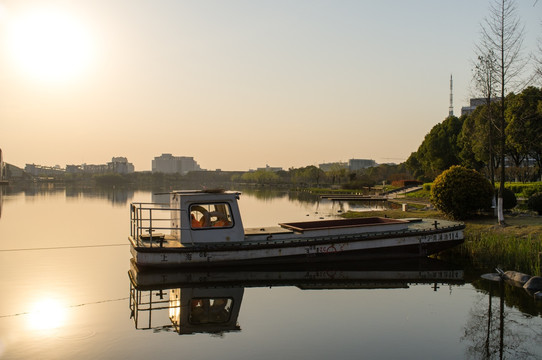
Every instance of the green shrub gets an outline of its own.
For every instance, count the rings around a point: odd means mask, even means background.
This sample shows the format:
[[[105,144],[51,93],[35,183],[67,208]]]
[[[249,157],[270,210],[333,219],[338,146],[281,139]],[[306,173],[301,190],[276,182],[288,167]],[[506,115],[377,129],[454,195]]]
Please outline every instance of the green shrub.
[[[506,183],[504,187],[508,188],[518,196],[528,198],[534,194],[542,192],[542,182],[534,182],[532,183]]]
[[[436,209],[455,219],[464,219],[481,209],[485,210],[491,207],[493,192],[493,188],[490,182],[479,173],[473,170],[460,166],[452,166],[447,170],[440,174],[435,180],[431,189],[431,201]]]
[[[503,194],[503,207],[505,210],[509,210],[513,208],[517,205],[517,199],[514,193],[511,189],[507,188],[505,188]],[[495,195],[499,196],[498,195],[499,189],[495,189]]]
[[[537,193],[529,197],[527,204],[528,209],[533,211],[537,211],[538,215],[542,215],[542,193]]]
[[[428,191],[430,191],[432,186],[432,183],[424,183],[423,186],[423,190]]]
[[[533,183],[535,184],[531,184],[523,189],[523,195],[526,197],[530,197],[538,193],[542,193],[542,184],[538,183]]]

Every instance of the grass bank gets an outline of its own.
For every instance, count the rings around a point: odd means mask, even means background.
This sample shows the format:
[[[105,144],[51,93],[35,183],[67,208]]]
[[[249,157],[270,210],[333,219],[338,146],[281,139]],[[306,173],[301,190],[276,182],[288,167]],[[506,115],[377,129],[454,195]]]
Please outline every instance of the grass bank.
[[[541,276],[542,238],[542,217],[538,216],[509,215],[504,217],[507,225],[503,227],[495,223],[497,219],[487,216],[482,216],[465,221],[466,227],[466,240],[464,244],[448,251],[449,255],[456,257],[468,258],[474,265],[490,269],[497,267],[507,270],[513,270],[523,272],[535,276]],[[351,217],[384,216],[398,218],[416,217],[445,218],[440,212],[433,210],[418,210],[413,206],[409,205],[409,210],[404,212],[400,210],[372,211],[368,212],[348,212],[343,216]]]

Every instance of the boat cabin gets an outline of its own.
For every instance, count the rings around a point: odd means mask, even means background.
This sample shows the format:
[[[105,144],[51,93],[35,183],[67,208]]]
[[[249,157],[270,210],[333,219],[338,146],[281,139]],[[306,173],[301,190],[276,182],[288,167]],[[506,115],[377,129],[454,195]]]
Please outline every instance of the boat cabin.
[[[213,192],[191,191],[178,191],[171,193],[170,197],[171,215],[171,234],[183,244],[208,243],[239,241],[243,240],[244,236],[244,230],[238,205],[239,193],[235,192]]]
[[[160,247],[167,245],[168,247],[200,244],[242,241],[244,237],[244,230],[237,201],[240,194],[236,192],[210,191],[175,191],[170,193],[170,203],[131,203],[131,233],[130,237],[140,245],[153,247],[153,243],[158,243]]]

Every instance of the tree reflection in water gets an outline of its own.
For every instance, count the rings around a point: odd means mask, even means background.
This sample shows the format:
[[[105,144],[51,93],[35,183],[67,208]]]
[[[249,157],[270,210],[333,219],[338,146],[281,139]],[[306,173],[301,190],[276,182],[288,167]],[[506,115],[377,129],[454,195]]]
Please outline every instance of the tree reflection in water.
[[[470,343],[466,348],[467,358],[488,359],[504,359],[508,358],[519,359],[528,359],[537,358],[541,354],[536,354],[530,347],[539,343],[542,334],[541,330],[525,324],[532,317],[514,309],[505,307],[505,301],[507,297],[514,296],[512,293],[515,289],[501,281],[488,281],[489,287],[484,291],[469,313],[470,317],[464,329],[464,334],[460,341]]]

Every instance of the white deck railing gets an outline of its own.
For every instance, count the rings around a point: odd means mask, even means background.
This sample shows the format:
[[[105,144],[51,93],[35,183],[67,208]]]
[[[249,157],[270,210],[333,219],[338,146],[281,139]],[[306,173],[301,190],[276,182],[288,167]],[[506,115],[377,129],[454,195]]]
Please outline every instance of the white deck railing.
[[[160,241],[160,247],[166,235],[172,235],[172,232],[180,230],[180,223],[172,227],[172,220],[176,211],[179,213],[175,218],[180,219],[180,214],[180,209],[170,208],[169,204],[161,203],[151,203],[139,202],[130,204],[130,223],[131,227],[130,232],[131,237],[135,240],[138,245],[141,245],[143,238],[148,239],[151,248],[153,245],[153,237],[155,242]]]

